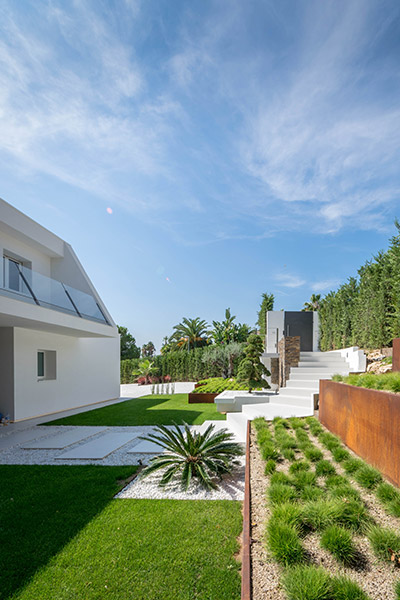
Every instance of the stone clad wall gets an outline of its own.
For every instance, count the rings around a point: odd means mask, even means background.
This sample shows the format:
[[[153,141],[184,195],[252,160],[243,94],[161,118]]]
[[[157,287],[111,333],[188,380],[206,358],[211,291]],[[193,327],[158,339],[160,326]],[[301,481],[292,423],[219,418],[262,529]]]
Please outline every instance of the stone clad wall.
[[[290,368],[298,365],[300,358],[300,336],[286,336],[281,339],[278,344],[279,360],[279,387],[285,387],[286,382],[289,378]]]
[[[271,383],[279,385],[279,358],[271,358],[270,365],[271,379]]]

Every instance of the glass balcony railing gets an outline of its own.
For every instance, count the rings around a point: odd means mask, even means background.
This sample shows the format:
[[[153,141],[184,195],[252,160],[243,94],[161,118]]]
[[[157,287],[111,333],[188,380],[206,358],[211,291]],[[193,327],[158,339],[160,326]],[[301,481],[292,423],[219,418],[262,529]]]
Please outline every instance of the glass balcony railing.
[[[57,310],[102,323],[109,324],[100,307],[93,296],[53,279],[36,272],[11,259],[4,257],[3,262],[3,280],[2,291],[20,299],[48,308]]]

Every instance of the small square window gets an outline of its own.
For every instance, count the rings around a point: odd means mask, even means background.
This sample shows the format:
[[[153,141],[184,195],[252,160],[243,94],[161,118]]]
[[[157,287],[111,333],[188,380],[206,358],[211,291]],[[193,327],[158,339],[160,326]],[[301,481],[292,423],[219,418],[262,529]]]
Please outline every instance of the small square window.
[[[48,350],[41,350],[37,352],[37,376],[39,380],[56,380],[56,352]]]

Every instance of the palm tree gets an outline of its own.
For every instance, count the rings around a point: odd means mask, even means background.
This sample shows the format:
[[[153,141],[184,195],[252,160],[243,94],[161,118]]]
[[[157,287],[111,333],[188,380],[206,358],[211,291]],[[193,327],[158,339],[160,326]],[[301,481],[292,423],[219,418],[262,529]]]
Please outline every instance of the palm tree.
[[[309,302],[305,302],[302,311],[318,311],[321,305],[321,294],[312,294]]]
[[[154,363],[148,359],[145,360],[142,360],[139,364],[136,370],[135,369],[132,373],[136,380],[142,377],[144,377],[146,382],[151,382],[150,378],[151,374],[155,371]]]
[[[206,321],[202,320],[198,317],[194,319],[183,318],[181,323],[178,324],[173,327],[175,331],[172,337],[176,340],[177,344],[180,349],[187,349],[189,350],[198,346],[202,346],[207,343],[208,325]]]
[[[142,472],[142,476],[147,476],[160,469],[165,470],[158,484],[162,487],[169,483],[174,477],[180,473],[181,484],[183,488],[187,490],[193,477],[197,480],[201,486],[207,489],[215,489],[217,486],[213,480],[213,476],[221,476],[232,471],[237,462],[236,458],[244,453],[241,445],[232,441],[233,434],[224,429],[214,432],[214,424],[210,425],[204,433],[192,432],[187,424],[183,423],[184,432],[175,422],[173,429],[160,425],[155,428],[156,433],[152,433],[145,436],[141,436],[140,439],[155,442],[168,451],[151,459],[149,464]]]

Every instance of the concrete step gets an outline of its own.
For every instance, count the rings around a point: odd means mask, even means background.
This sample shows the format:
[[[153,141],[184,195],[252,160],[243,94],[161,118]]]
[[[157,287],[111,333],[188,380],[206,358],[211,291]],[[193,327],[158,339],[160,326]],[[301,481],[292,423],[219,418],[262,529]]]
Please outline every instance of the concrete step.
[[[303,416],[309,416],[314,414],[313,408],[304,407],[273,403],[267,403],[269,404],[249,405],[243,407],[243,413],[248,418],[252,420],[258,417],[263,417],[267,420],[271,420],[276,417],[281,417],[286,418],[294,416],[302,417]]]
[[[315,378],[316,379],[293,380],[289,379],[286,383],[286,388],[282,388],[280,389],[294,388],[292,387],[299,388],[307,388],[311,390],[318,390],[319,388],[319,379]]]
[[[280,396],[282,395],[277,396],[275,404],[284,405],[289,405],[306,407],[314,405],[313,400],[313,395],[305,396],[299,396],[295,394],[288,394]]]
[[[346,361],[314,361],[308,360],[310,361],[304,361],[302,360],[298,363],[297,368],[315,368],[319,369],[320,368],[335,369],[342,368],[346,369],[348,366]]]
[[[334,374],[348,375],[349,371],[348,370],[344,371],[343,370],[333,371],[319,371],[313,370],[309,371],[305,369],[300,369],[294,372],[291,368],[290,375],[290,381],[305,380],[310,380],[331,379]]]
[[[229,430],[233,432],[237,439],[237,441],[246,442],[247,432],[247,427],[248,417],[242,413],[228,413],[226,422],[229,428]]]
[[[300,354],[301,359],[306,358],[311,358],[317,360],[324,360],[328,358],[331,359],[341,359],[342,361],[343,357],[338,353],[334,352],[311,352],[302,351]]]
[[[277,397],[287,396],[291,396],[295,395],[301,397],[309,397],[311,394],[318,393],[319,385],[313,388],[297,387],[294,386],[281,388]]]

